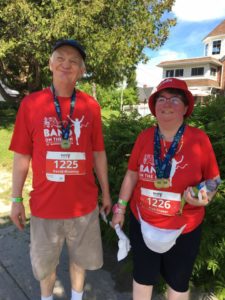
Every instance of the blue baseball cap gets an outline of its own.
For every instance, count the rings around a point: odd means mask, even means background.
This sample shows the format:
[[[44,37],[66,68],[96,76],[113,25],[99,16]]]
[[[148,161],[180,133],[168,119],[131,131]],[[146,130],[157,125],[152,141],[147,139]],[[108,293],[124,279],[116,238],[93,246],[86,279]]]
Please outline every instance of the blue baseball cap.
[[[86,54],[84,49],[78,41],[70,39],[65,39],[67,40],[58,40],[54,46],[53,47],[52,52],[54,52],[54,51],[62,46],[67,45],[72,47],[78,50],[84,61],[86,58]]]

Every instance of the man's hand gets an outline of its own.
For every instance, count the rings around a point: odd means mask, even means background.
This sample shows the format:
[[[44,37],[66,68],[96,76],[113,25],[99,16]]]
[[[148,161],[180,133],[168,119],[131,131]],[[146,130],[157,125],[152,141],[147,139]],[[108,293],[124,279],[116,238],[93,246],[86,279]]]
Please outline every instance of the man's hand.
[[[19,230],[23,230],[25,226],[26,220],[25,210],[24,206],[22,202],[18,203],[14,202],[11,206],[11,210],[10,217],[12,221],[16,226]]]
[[[110,213],[112,205],[111,199],[109,195],[107,196],[102,195],[102,205],[100,209],[100,213],[103,212],[104,212],[106,216]]]

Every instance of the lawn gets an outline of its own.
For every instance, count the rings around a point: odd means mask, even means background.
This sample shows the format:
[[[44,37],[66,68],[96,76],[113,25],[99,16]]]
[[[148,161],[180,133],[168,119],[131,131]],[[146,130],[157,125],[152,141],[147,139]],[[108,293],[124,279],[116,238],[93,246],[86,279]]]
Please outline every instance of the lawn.
[[[0,202],[5,206],[11,204],[9,200],[11,196],[11,184],[13,156],[13,152],[8,150],[12,134],[13,129],[13,125],[15,121],[16,110],[12,109],[1,109],[0,112],[0,183],[1,181],[0,190]],[[28,175],[24,188],[24,194],[23,192],[24,202],[27,212],[28,217],[30,213],[28,202],[29,196],[29,192],[31,189],[31,175]],[[0,212],[0,216],[8,214],[7,210],[3,212]]]
[[[13,154],[12,152],[8,150],[11,138],[13,126],[10,124],[7,128],[0,126],[0,167],[2,171],[2,169],[11,170],[12,166],[12,162]]]

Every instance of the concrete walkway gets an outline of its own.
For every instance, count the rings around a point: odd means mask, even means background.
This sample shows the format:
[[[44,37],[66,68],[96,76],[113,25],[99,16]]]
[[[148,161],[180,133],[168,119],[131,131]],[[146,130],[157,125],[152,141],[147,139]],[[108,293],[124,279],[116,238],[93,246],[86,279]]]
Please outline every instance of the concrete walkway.
[[[34,278],[31,270],[29,252],[29,228],[27,227],[24,232],[20,232],[12,225],[10,225],[0,229],[0,300],[39,300],[40,298],[39,284]],[[93,271],[88,271],[87,274],[85,287],[84,300],[131,300],[131,279],[127,273],[123,277],[123,282],[117,282],[122,280],[118,275],[118,281],[112,278],[115,274],[115,269],[118,270],[122,263],[117,263],[116,258],[116,251],[114,259],[113,255],[106,251],[105,256],[106,263],[101,270]],[[66,248],[64,247],[58,269],[58,276],[54,293],[55,299],[68,300],[70,299],[70,287],[68,267],[68,260]],[[163,300],[164,298],[159,296],[155,296],[154,300]]]
[[[14,225],[10,225],[0,228],[0,300],[40,300],[40,294],[39,285],[33,276],[30,263],[29,250],[29,225],[23,232],[19,232]],[[84,296],[84,300],[132,300],[131,294],[132,280],[130,273],[124,270],[127,263],[126,259],[118,263],[116,259],[116,249],[105,249],[104,254],[104,267],[100,270],[87,272]],[[64,248],[62,254],[59,266],[57,272],[57,280],[54,292],[54,300],[70,300],[70,285],[68,267],[68,260],[66,248]],[[204,294],[193,292],[191,296],[191,300],[215,300],[217,298]],[[165,300],[166,298],[162,295],[154,295],[152,300]]]

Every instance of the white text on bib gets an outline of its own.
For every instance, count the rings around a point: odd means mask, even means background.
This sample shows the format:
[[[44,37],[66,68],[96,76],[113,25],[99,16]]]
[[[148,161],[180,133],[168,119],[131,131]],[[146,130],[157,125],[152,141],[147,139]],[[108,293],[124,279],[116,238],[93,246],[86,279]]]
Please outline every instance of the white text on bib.
[[[65,180],[65,175],[85,175],[86,172],[85,167],[85,161],[86,157],[84,152],[60,152],[48,151],[46,157],[46,176],[49,181],[64,182]]]
[[[154,190],[143,188],[141,188],[140,205],[141,206],[145,209],[147,209],[159,214],[171,216],[175,215],[180,212],[181,198],[181,194],[179,193],[175,193],[162,191]]]

